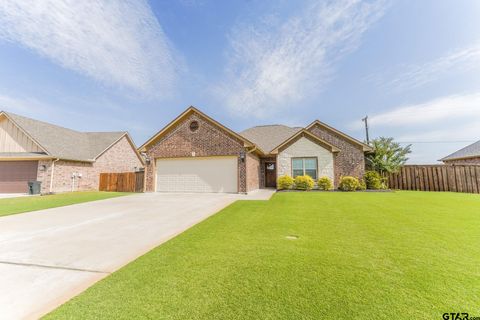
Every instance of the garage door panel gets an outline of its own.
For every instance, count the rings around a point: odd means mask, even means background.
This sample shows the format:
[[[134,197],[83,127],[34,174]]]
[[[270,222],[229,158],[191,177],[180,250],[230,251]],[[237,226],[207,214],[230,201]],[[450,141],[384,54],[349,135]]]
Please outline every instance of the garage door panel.
[[[157,191],[164,192],[237,192],[237,157],[221,157],[223,158],[179,159],[158,159],[156,163],[157,167]]]
[[[28,181],[34,181],[37,179],[37,175],[38,161],[6,161],[4,162],[0,162],[0,193],[26,193],[28,190]]]

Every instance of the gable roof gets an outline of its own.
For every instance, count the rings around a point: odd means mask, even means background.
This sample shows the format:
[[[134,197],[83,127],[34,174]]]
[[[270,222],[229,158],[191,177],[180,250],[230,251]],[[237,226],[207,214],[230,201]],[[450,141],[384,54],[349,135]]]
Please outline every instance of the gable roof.
[[[370,146],[346,134],[322,122],[318,120],[316,120],[306,127],[306,130],[308,130],[314,126],[317,125],[327,130],[337,134],[342,137],[349,141],[362,147],[364,152],[372,152],[373,148]]]
[[[162,136],[167,132],[177,123],[191,114],[196,113],[210,122],[224,130],[234,137],[244,142],[245,146],[250,147],[256,146],[248,139],[231,130],[215,120],[211,118],[193,106],[190,106],[182,113],[163,128],[148,140],[144,144],[137,149],[141,151],[145,151],[145,148],[152,143]]]
[[[480,157],[480,140],[463,148],[439,160],[441,161],[445,161],[452,160],[469,158],[476,157]]]
[[[306,130],[307,129],[302,129],[296,133],[292,136],[284,141],[279,145],[273,148],[273,149],[269,152],[274,154],[278,153],[279,149],[280,149],[292,141],[300,137],[304,137],[309,138],[313,140],[317,143],[328,149],[332,152],[338,152],[341,150],[340,149],[327,142]]]
[[[268,153],[283,142],[291,137],[298,132],[302,130],[302,128],[294,128],[283,125],[264,125],[262,126],[256,126],[245,130],[239,133],[241,135],[254,143],[262,150]]]
[[[267,155],[276,152],[280,147],[294,139],[300,134],[308,137],[328,148],[333,152],[337,152],[341,151],[340,149],[309,132],[308,129],[315,125],[319,125],[362,147],[364,152],[369,152],[374,151],[372,147],[356,139],[317,120],[305,128],[301,127],[291,127],[284,125],[266,125],[256,126],[245,130],[239,133],[233,131],[205,114],[192,105],[183,112],[154,135],[138,148],[139,151],[144,152],[148,146],[171,130],[175,125],[193,113],[196,113],[210,122],[226,131],[234,137],[244,142],[245,147],[254,147],[251,152],[254,150],[260,154]]]
[[[1,111],[0,115],[4,115],[18,127],[44,151],[46,155],[65,160],[73,160],[87,162],[92,162],[105,151],[123,137],[126,136],[136,152],[135,148],[131,139],[126,132],[80,132],[37,120],[18,115],[13,113]]]

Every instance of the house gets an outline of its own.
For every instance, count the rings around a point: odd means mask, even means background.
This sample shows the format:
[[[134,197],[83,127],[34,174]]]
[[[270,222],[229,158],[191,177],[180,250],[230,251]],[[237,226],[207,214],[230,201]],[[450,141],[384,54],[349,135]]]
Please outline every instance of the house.
[[[143,167],[142,159],[138,152],[132,140],[127,132],[80,132],[25,117],[8,112],[0,111],[0,193],[24,193],[28,191],[28,181],[41,181],[41,193],[87,190],[97,190],[99,185],[99,172],[122,172],[138,170]]]
[[[439,160],[446,164],[455,165],[453,164],[472,165],[480,165],[480,141],[478,141],[461,149]]]
[[[365,168],[365,153],[373,151],[371,147],[317,120],[304,128],[294,128],[282,125],[257,126],[238,133],[231,130],[194,107],[190,107],[142,145],[139,150],[146,157],[146,192],[222,192],[243,193],[266,187],[276,187],[276,181],[279,176],[288,175],[294,176],[307,174],[316,179],[323,176],[331,178],[337,187],[341,175],[350,175],[358,177],[363,176]]]

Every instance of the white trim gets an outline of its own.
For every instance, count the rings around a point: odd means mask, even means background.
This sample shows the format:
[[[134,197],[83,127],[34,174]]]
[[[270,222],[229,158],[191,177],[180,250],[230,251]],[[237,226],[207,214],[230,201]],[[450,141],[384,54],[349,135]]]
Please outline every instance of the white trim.
[[[370,146],[346,134],[330,126],[329,125],[318,120],[314,120],[313,122],[306,127],[305,128],[307,131],[316,124],[341,136],[346,139],[361,146],[362,146],[364,152],[372,152],[373,148]]]
[[[316,172],[316,176],[314,179],[312,176],[312,179],[316,180],[319,178],[318,175],[319,167],[318,162],[318,157],[316,156],[295,156],[290,158],[291,162],[291,177],[295,178],[294,174],[294,170],[293,161],[297,159],[297,160],[300,159],[302,160],[302,168],[303,174],[301,175],[306,175],[305,159],[314,159],[316,164],[315,168]],[[312,169],[307,169],[310,170]]]
[[[256,146],[256,145],[244,137],[215,120],[199,110],[193,106],[190,106],[183,112],[154,135],[137,149],[142,152],[147,151],[147,147],[157,139],[170,128],[187,116],[191,113],[196,113],[200,116],[204,118],[208,121],[222,129],[231,135],[244,143],[244,147]],[[260,152],[261,150],[259,147],[258,149]]]
[[[58,159],[53,160],[52,163],[51,175],[50,180],[49,193],[52,193],[53,188],[54,176],[55,163],[61,159],[56,158]]]
[[[49,152],[25,130],[19,125],[9,116],[7,112],[3,111],[0,111],[0,116],[4,115],[7,119],[11,121],[16,127],[30,139],[40,148],[48,155],[52,156],[50,152]]]

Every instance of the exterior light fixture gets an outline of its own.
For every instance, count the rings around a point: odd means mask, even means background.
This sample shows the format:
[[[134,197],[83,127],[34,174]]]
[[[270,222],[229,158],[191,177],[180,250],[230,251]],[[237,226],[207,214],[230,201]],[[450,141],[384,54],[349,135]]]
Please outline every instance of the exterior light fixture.
[[[245,155],[246,157],[245,151],[241,151],[240,154],[240,158],[241,162],[245,162]]]
[[[148,165],[150,165],[151,161],[146,152],[142,152],[141,155],[145,159],[145,163]]]

